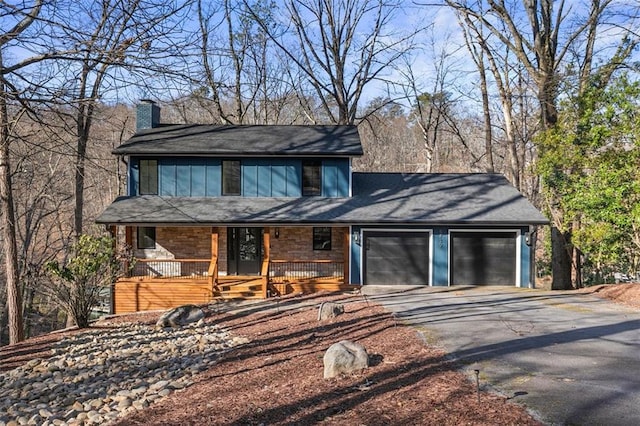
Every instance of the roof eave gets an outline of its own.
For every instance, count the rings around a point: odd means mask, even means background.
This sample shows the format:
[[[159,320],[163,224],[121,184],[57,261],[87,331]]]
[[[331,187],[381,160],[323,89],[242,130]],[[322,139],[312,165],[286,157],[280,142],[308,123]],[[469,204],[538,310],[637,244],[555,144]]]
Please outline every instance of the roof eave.
[[[341,158],[360,157],[364,155],[363,151],[355,152],[312,152],[302,153],[280,152],[216,152],[202,151],[180,152],[171,152],[171,153],[155,151],[146,151],[122,149],[116,148],[111,153],[118,156],[143,156],[166,157],[190,157],[241,158],[245,158],[249,157],[253,158],[266,157],[264,158],[283,157],[294,157],[298,158],[307,157],[337,157]]]
[[[467,221],[463,220],[457,221],[413,221],[407,220],[399,221],[379,220],[357,221],[347,221],[339,219],[335,220],[309,220],[267,221],[263,220],[253,221],[245,221],[239,220],[226,222],[210,221],[178,221],[174,222],[168,221],[154,221],[150,222],[136,221],[102,220],[99,217],[95,222],[102,225],[115,226],[153,226],[158,227],[162,226],[171,227],[210,226],[224,226],[228,227],[243,226],[252,226],[256,227],[265,226],[305,226],[324,225],[329,224],[333,226],[382,226],[386,225],[395,227],[399,226],[452,227],[458,226],[471,227],[483,227],[520,228],[526,226],[544,226],[549,224],[549,221],[531,220],[516,221],[512,220],[508,221]]]

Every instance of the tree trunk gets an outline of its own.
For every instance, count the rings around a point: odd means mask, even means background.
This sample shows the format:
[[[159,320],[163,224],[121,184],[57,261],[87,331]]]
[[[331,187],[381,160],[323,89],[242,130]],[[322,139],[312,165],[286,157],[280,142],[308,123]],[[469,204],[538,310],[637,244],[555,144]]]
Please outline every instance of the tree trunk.
[[[87,145],[87,135],[85,134],[79,134],[77,141],[77,150],[75,170],[75,181],[74,192],[75,196],[74,217],[74,230],[76,240],[83,232],[83,222],[84,218],[83,213],[85,178],[85,164]],[[81,131],[85,133],[85,128]]]
[[[0,317],[0,346],[1,346],[5,345],[8,341],[8,337],[7,330],[3,325],[8,323],[8,304],[6,303],[6,298],[1,299],[5,301],[3,308],[2,314]]]
[[[485,144],[485,149],[486,165],[485,170],[489,173],[494,173],[495,169],[493,157],[492,140],[493,140],[492,129],[492,125],[488,87],[487,86],[487,79],[486,72],[484,68],[483,53],[480,52],[479,64],[478,69],[480,76],[480,87],[483,109],[484,134]]]
[[[557,227],[552,226],[551,230],[552,258],[552,290],[569,290],[573,288],[571,280],[571,258],[570,254],[571,250],[571,244],[570,240],[571,236],[571,232],[561,232]]]
[[[19,272],[18,268],[14,205],[12,192],[10,162],[9,157],[9,126],[4,82],[0,82],[0,214],[0,224],[4,246],[8,317],[9,343],[13,344],[24,340],[24,326],[22,312],[22,297],[19,282]],[[0,67],[2,62],[0,57]]]

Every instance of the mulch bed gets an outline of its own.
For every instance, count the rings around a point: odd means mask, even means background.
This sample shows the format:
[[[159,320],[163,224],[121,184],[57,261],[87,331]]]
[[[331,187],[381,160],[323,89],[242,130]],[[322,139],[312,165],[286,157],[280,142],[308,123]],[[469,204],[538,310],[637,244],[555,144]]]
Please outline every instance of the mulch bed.
[[[395,319],[392,314],[356,295],[329,296],[316,294],[296,298],[308,305],[286,311],[285,305],[295,300],[283,300],[282,309],[244,313],[212,313],[206,320],[216,323],[238,335],[248,337],[250,342],[222,356],[212,368],[195,378],[193,385],[170,396],[142,411],[135,412],[120,421],[118,425],[221,425],[231,424],[254,425],[328,424],[379,425],[399,424],[486,425],[535,425],[539,423],[520,406],[497,394],[476,390],[475,384],[447,359],[444,352],[426,344],[419,333]],[[367,347],[373,365],[360,373],[327,380],[323,379],[323,354],[330,345],[341,340],[357,341]],[[32,338],[15,345],[0,347],[0,371],[12,369],[32,359],[50,357],[52,345],[66,336],[83,330],[65,330]],[[619,284],[593,287],[580,290],[640,309],[640,284]],[[345,314],[331,321],[317,322],[317,305],[323,301],[339,301],[345,304]],[[122,322],[154,323],[160,313],[155,312],[114,317],[95,326],[113,327]]]
[[[317,322],[317,305],[291,310],[283,310],[240,315],[229,313],[212,315],[207,319],[231,330],[233,334],[249,337],[250,342],[222,356],[214,367],[196,377],[195,384],[186,389],[177,391],[159,403],[123,419],[118,425],[221,425],[225,424],[250,425],[304,425],[317,423],[343,425],[433,424],[446,425],[535,425],[540,424],[521,407],[494,393],[483,392],[477,393],[475,385],[449,361],[443,351],[427,346],[415,329],[405,326],[379,306],[354,295],[316,297],[313,301],[339,300],[345,304],[345,313],[331,321]],[[357,341],[366,347],[373,365],[359,373],[332,379],[323,379],[323,354],[330,345],[341,340]]]

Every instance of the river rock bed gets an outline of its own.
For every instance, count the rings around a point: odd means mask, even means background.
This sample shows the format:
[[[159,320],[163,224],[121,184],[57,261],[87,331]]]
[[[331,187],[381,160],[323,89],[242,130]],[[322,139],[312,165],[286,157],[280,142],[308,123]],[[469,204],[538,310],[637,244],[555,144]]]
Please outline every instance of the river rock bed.
[[[220,355],[233,347],[248,342],[245,338],[232,336],[217,326],[202,322],[182,328],[157,328],[150,325],[123,323],[113,327],[89,330],[87,332],[66,337],[55,345],[50,358],[33,360],[22,366],[0,374],[0,425],[89,425],[106,424],[133,411],[143,409],[174,391],[190,386],[194,376],[212,366]]]

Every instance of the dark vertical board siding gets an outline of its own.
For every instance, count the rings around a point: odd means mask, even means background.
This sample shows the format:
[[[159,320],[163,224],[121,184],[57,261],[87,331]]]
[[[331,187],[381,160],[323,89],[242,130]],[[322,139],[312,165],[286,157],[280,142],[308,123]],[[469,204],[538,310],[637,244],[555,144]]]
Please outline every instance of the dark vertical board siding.
[[[191,191],[191,184],[192,180],[191,171],[191,166],[189,160],[181,159],[176,160],[176,196],[187,197],[192,196]]]
[[[284,161],[273,161],[271,168],[271,190],[272,196],[277,197],[283,197],[287,196],[287,183],[286,181],[287,167]]]
[[[128,195],[130,196],[134,196],[138,195],[139,169],[139,163],[137,158],[130,158],[129,174],[129,178]]]
[[[327,197],[336,197],[338,192],[337,171],[337,165],[332,162],[325,160],[322,167],[322,196]]]
[[[221,197],[221,159],[215,158],[159,158],[158,163],[158,195],[170,197]],[[265,158],[241,159],[242,196],[251,197],[302,197],[301,179],[302,167],[302,159]],[[322,197],[349,197],[349,159],[324,159],[322,169]],[[139,158],[132,158],[129,167],[129,196],[138,195],[139,185]]]
[[[196,161],[191,166],[191,197],[204,197],[206,189],[206,168],[204,162]]]
[[[343,158],[345,159],[335,160],[337,164],[337,183],[338,191],[336,195],[338,197],[348,197],[350,192],[349,189],[349,177],[350,163],[348,158]]]
[[[523,287],[533,288],[535,283],[534,282],[534,277],[532,277],[533,268],[532,267],[532,246],[528,245],[526,241],[525,235],[529,228],[524,228],[520,230],[519,235],[521,236],[520,241],[521,254],[520,261],[521,268],[520,273],[520,286]]]
[[[433,231],[433,284],[435,286],[449,286],[448,257],[448,241],[449,243],[448,234],[448,228],[434,228]]]
[[[270,162],[266,159],[258,160],[258,183],[258,197],[268,197],[273,196],[271,175],[272,171]]]
[[[287,184],[286,193],[287,197],[300,197],[302,194],[302,185],[301,181],[302,165],[302,160],[288,160],[286,168],[286,186]]]
[[[164,196],[176,196],[176,166],[175,162],[168,160],[163,159],[158,162],[159,174],[159,195]]]
[[[242,191],[241,195],[245,197],[258,197],[258,167],[255,160],[245,160],[241,162],[242,178]]]
[[[362,284],[361,271],[361,242],[356,243],[355,239],[355,235],[359,235],[362,229],[358,226],[353,226],[351,230],[350,261],[350,284]]]
[[[205,195],[208,197],[217,197],[221,195],[221,160],[217,159],[208,159],[206,166],[206,191]]]

